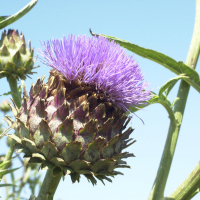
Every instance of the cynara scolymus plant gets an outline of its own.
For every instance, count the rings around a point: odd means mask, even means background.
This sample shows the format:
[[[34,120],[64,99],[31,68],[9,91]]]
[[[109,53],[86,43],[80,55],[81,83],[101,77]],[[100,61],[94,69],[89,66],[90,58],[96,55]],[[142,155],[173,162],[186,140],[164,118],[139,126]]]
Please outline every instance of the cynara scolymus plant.
[[[170,195],[164,197],[165,188],[171,166],[182,121],[190,85],[200,92],[200,81],[199,76],[195,69],[200,49],[200,0],[196,0],[197,8],[194,32],[186,63],[178,62],[163,54],[114,37],[91,33],[95,37],[78,36],[76,39],[73,35],[42,43],[42,49],[38,51],[42,57],[40,58],[44,64],[53,68],[47,82],[43,83],[44,77],[37,80],[36,84],[32,85],[29,95],[24,88],[22,103],[17,87],[16,80],[17,76],[13,76],[13,82],[8,83],[15,83],[15,89],[11,88],[11,93],[15,99],[11,108],[15,117],[15,121],[6,115],[9,126],[16,130],[15,134],[10,134],[9,138],[13,139],[5,159],[0,165],[0,180],[6,172],[5,167],[10,161],[14,149],[25,154],[26,160],[22,161],[24,166],[24,176],[21,181],[17,196],[14,191],[12,198],[20,199],[20,191],[26,183],[32,184],[32,194],[29,200],[52,200],[58,185],[62,176],[70,175],[72,182],[80,181],[80,176],[84,176],[95,185],[98,179],[104,183],[104,179],[111,182],[110,178],[122,173],[117,169],[129,167],[123,159],[134,156],[125,150],[128,146],[134,143],[130,137],[133,129],[128,127],[131,113],[135,114],[136,111],[154,103],[159,103],[164,106],[169,115],[170,125],[166,142],[158,171],[148,200],[189,200],[200,191],[200,167],[199,163],[181,185]],[[179,76],[171,79],[161,87],[158,95],[147,89],[149,85],[143,79],[142,73],[138,65],[131,56],[127,56],[124,50],[121,46],[143,57],[156,61]],[[37,198],[34,195],[36,185],[35,180],[30,180],[29,172],[39,164],[40,168],[48,170],[44,179]],[[177,96],[173,102],[169,102],[168,95],[173,87],[181,79]],[[36,182],[40,179],[36,177]],[[13,185],[13,190],[16,191]]]
[[[133,130],[132,128],[126,128],[130,120],[129,113],[129,107],[145,106],[151,98],[151,90],[146,90],[149,84],[143,80],[143,76],[141,70],[136,62],[131,56],[127,56],[122,48],[114,42],[102,37],[90,37],[80,36],[76,39],[73,35],[69,35],[67,39],[64,37],[60,40],[56,39],[42,44],[43,48],[39,53],[44,57],[43,62],[54,69],[50,71],[50,76],[46,84],[43,83],[43,79],[38,79],[35,85],[32,85],[29,95],[24,91],[23,101],[21,109],[11,106],[17,122],[16,127],[17,135],[8,135],[17,142],[14,147],[20,152],[25,153],[25,157],[30,157],[29,163],[41,163],[41,168],[46,169],[53,170],[53,176],[71,175],[72,182],[79,181],[81,173],[83,175],[94,184],[96,184],[96,178],[102,181],[107,180],[111,182],[110,178],[122,173],[116,169],[129,167],[123,159],[134,156],[134,155],[124,150],[129,146],[134,143],[129,137]],[[38,199],[44,198],[44,195],[39,195]],[[14,122],[10,121],[9,124]]]

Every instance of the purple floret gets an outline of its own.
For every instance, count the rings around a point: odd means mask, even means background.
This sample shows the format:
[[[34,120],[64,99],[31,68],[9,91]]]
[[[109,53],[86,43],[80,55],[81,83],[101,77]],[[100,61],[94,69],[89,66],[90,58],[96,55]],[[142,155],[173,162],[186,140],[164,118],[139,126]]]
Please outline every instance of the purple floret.
[[[55,39],[42,43],[43,49],[38,51],[44,58],[43,63],[59,71],[69,80],[84,82],[89,85],[95,85],[97,91],[103,91],[108,100],[112,102],[117,106],[125,111],[127,111],[130,106],[136,107],[144,105],[147,101],[151,99],[151,90],[144,90],[150,85],[146,82],[144,82],[143,75],[137,63],[132,56],[127,56],[124,49],[114,42],[102,37],[94,37],[78,36],[76,39],[74,35],[69,35],[67,40],[65,36],[61,39]]]

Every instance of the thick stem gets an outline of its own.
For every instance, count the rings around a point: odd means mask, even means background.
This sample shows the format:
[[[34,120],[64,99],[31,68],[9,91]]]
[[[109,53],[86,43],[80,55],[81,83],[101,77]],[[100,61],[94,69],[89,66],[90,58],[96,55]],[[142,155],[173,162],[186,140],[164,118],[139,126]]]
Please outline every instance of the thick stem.
[[[175,104],[174,111],[176,122],[174,122],[171,120],[167,138],[163,153],[157,174],[153,187],[148,200],[160,200],[164,199],[164,192],[166,184],[174,154],[180,129],[186,104],[187,99],[190,87],[185,81],[181,81],[179,88],[177,97],[179,98],[179,101]],[[197,61],[198,61],[200,46],[200,34],[199,36],[200,28],[200,11],[199,13],[200,5],[200,0],[196,0],[196,14],[195,23],[192,40],[190,46],[190,47],[186,61],[186,64],[192,68],[195,69]]]
[[[184,181],[171,195],[166,198],[166,200],[183,200],[181,199],[187,200],[191,199],[198,191],[197,191],[200,187],[200,161],[197,166],[195,168],[191,173]]]
[[[17,83],[17,81],[12,75],[8,77],[7,80],[9,83],[11,91],[11,94],[14,101],[18,108],[22,107],[21,106],[21,98],[20,94],[18,90]]]
[[[43,182],[38,196],[37,199],[38,200],[52,200],[59,183],[62,176],[62,172],[61,172],[54,177],[53,174],[53,170],[51,169],[49,169],[46,174]],[[46,199],[47,195],[49,197]]]

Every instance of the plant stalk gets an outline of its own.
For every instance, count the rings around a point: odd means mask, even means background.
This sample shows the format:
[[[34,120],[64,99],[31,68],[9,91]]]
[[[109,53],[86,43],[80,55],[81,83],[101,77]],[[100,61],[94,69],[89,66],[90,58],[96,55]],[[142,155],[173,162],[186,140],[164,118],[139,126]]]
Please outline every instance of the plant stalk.
[[[48,169],[48,170],[46,174],[43,182],[38,195],[37,200],[53,200],[53,197],[57,188],[59,183],[62,176],[62,172],[61,172],[54,177],[53,175],[53,171],[52,169]]]
[[[10,188],[6,187],[6,199],[4,200],[8,200],[9,198],[9,189]],[[7,184],[7,182],[6,175],[3,177],[5,184]]]
[[[185,108],[190,86],[189,84],[182,80],[180,84],[177,97],[179,98],[179,99],[175,105],[174,108],[175,121],[170,120],[170,128],[169,126],[168,134],[163,153],[158,170],[157,175],[155,180],[149,197],[148,200],[163,200],[164,198],[164,192],[166,184],[174,154],[181,125]],[[195,24],[192,39],[187,57],[186,61],[186,65],[190,66],[191,68],[195,69],[198,60],[200,48],[200,0],[196,0],[196,13]]]
[[[12,97],[17,107],[20,108],[21,106],[21,95],[18,90],[17,84],[17,80],[12,76],[9,76],[7,79],[10,86],[11,92]],[[14,150],[13,146],[15,145],[15,141],[13,140],[12,140],[4,161],[7,161],[11,159],[14,152]],[[9,164],[9,163],[2,168],[3,169],[7,169]],[[0,180],[1,180],[3,176],[1,174],[0,176]]]
[[[171,200],[175,199],[176,200],[180,200],[184,199],[185,200],[189,200],[195,195],[199,192],[200,186],[200,161],[197,166],[195,168],[191,173],[184,181],[171,195],[166,198],[166,200]]]
[[[13,200],[15,200],[15,186],[13,184],[12,188],[12,196]],[[11,177],[12,183],[14,183],[15,179],[14,177],[14,173],[12,171],[11,173]]]
[[[11,92],[12,97],[17,107],[20,108],[21,106],[21,98],[20,94],[18,90],[17,83],[17,81],[12,75],[8,77],[7,80],[10,86]]]

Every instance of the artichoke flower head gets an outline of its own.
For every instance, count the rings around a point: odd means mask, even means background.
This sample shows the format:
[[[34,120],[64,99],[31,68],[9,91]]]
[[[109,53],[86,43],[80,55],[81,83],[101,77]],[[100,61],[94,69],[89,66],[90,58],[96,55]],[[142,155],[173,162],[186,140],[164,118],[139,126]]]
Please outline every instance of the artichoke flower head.
[[[126,114],[130,106],[140,106],[146,103],[151,98],[150,91],[146,90],[148,83],[144,82],[142,73],[138,65],[131,56],[127,56],[122,48],[117,44],[102,37],[94,37],[78,36],[76,39],[73,35],[69,35],[68,38],[63,37],[61,40],[55,39],[46,43],[42,43],[43,49],[38,51],[43,57],[42,62],[47,65],[53,68],[50,72],[50,76],[46,84],[43,83],[43,79],[38,79],[35,85],[32,85],[29,95],[24,91],[22,107],[18,110],[15,106],[11,106],[16,118],[18,135],[8,135],[17,141],[15,148],[20,152],[25,153],[25,157],[30,157],[29,163],[41,163],[41,169],[53,169],[54,176],[61,172],[65,175],[67,174],[71,176],[72,182],[79,181],[81,174],[85,176],[92,184],[96,184],[96,178],[102,181],[106,180],[111,182],[110,178],[122,173],[116,170],[119,168],[130,168],[123,159],[134,155],[123,150],[135,142],[128,138],[133,131],[133,128],[126,128],[131,118]]]

